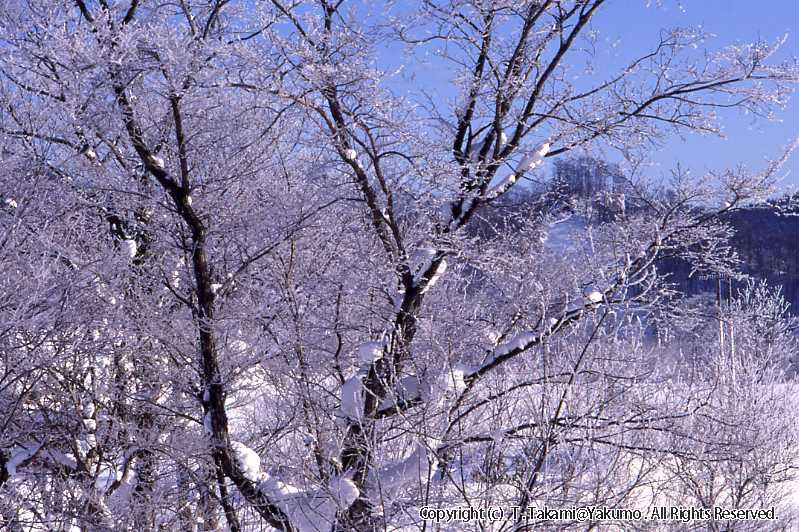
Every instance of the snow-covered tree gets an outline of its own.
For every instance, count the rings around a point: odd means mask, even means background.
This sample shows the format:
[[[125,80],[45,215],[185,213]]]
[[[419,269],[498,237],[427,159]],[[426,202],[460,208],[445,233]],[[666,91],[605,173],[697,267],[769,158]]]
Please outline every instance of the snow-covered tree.
[[[766,198],[773,191],[779,160],[759,173],[738,170],[698,177],[676,173],[667,187],[638,177],[624,190],[637,209],[614,209],[612,218],[595,223],[547,192],[536,193],[514,219],[489,231],[473,231],[527,179],[541,174],[546,160],[602,146],[618,150],[634,163],[673,132],[718,133],[715,110],[733,106],[763,116],[782,106],[799,74],[795,64],[770,61],[778,46],[761,42],[697,55],[707,36],[697,29],[665,30],[615,74],[595,81],[574,58],[599,45],[591,22],[604,0],[359,2],[182,0],[170,3],[93,0],[9,0],[0,5],[0,131],[2,135],[0,277],[0,523],[10,529],[325,530],[424,529],[419,507],[577,505],[642,508],[670,500],[676,504],[780,505],[780,526],[789,526],[792,508],[785,500],[797,462],[793,426],[757,418],[786,405],[793,392],[782,364],[793,348],[790,320],[774,296],[752,289],[725,309],[703,313],[682,302],[654,266],[661,257],[680,257],[699,271],[736,277],[736,264],[720,214]],[[436,98],[407,85],[419,67],[450,73]],[[402,54],[406,74],[380,62],[386,54]],[[519,530],[525,523],[506,519],[484,526]],[[685,340],[705,325],[720,337]],[[734,329],[736,347],[715,348]],[[698,346],[709,350],[704,357],[682,357]]]

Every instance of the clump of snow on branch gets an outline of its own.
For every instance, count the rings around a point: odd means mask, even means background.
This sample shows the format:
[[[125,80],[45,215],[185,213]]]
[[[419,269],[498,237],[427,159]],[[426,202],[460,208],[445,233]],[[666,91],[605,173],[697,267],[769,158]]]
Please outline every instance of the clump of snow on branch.
[[[444,375],[447,388],[456,392],[461,392],[466,389],[465,376],[471,372],[471,368],[462,364],[456,364],[451,368],[445,370]]]
[[[488,360],[492,360],[497,357],[502,357],[514,351],[519,351],[524,349],[537,340],[538,336],[531,332],[523,332],[516,335],[510,340],[499,345],[494,349],[493,356]]]
[[[592,291],[587,296],[590,302],[595,304],[600,303],[602,302],[604,298],[603,294],[597,291]]]
[[[418,285],[421,281],[423,275],[427,273],[433,264],[439,252],[436,248],[420,248],[414,252],[411,258],[411,271],[415,272],[414,277],[414,283]],[[448,266],[445,259],[441,259],[435,270],[432,274],[426,285],[421,292],[424,293],[436,284],[440,278],[445,272]]]
[[[262,475],[263,479],[257,485],[258,489],[284,512],[292,524],[292,529],[301,532],[326,532],[332,530],[335,519],[336,513],[347,509],[357,500],[361,493],[352,479],[352,472],[346,472],[338,476],[333,477],[327,485],[305,490],[283,482],[279,479],[266,473]]]
[[[518,164],[515,170],[515,174],[521,174],[527,171],[535,168],[540,165],[550,149],[550,143],[546,142],[536,147],[533,151],[526,154]]]
[[[497,197],[505,192],[516,182],[517,178],[517,173],[511,173],[502,180],[502,181],[495,186],[490,189],[488,193],[488,197],[491,198]]]
[[[348,476],[342,475],[332,480],[330,484],[330,490],[333,497],[338,503],[342,507],[346,508],[352,505],[356,501],[360,494],[359,490],[353,481]]]
[[[164,159],[158,156],[152,155],[147,159],[148,163],[154,167],[163,170],[165,167]]]
[[[230,445],[234,455],[234,458],[238,467],[246,478],[252,482],[258,482],[260,475],[260,458],[256,452],[242,443],[232,440]]]
[[[85,429],[90,432],[95,432],[97,428],[97,424],[95,419],[90,418],[84,418],[82,421]]]
[[[285,513],[292,525],[292,529],[301,532],[327,532],[332,530],[336,514],[352,505],[359,496],[360,492],[353,481],[346,474],[333,479],[325,488],[304,491],[294,486],[286,484],[277,479],[269,477],[258,485],[258,489],[272,501]]]
[[[364,403],[364,392],[363,388],[362,375],[356,374],[345,381],[341,388],[341,401],[339,411],[342,417],[355,420],[360,419],[363,413]]]
[[[5,465],[6,470],[9,476],[13,478],[17,473],[17,468],[25,462],[35,456],[41,447],[41,445],[34,445],[32,446],[21,446],[15,447]]]
[[[123,252],[126,255],[130,258],[134,258],[137,254],[138,248],[136,241],[133,239],[126,239],[121,241],[120,245]]]
[[[446,260],[442,259],[436,269],[434,273],[429,280],[426,286],[423,288],[422,293],[426,292],[436,284],[440,278],[445,272],[448,266]]]
[[[18,206],[17,202],[12,198],[5,198],[3,201],[4,205],[11,209],[16,209]]]
[[[526,154],[519,163],[513,172],[508,175],[499,183],[490,189],[488,193],[488,198],[493,198],[503,194],[517,181],[519,176],[530,170],[534,169],[541,165],[545,156],[549,151],[550,145],[548,142],[538,146],[532,151]]]

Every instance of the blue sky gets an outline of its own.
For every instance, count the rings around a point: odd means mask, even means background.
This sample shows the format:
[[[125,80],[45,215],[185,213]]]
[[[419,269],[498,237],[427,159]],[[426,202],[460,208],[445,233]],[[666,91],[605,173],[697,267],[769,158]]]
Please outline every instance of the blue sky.
[[[648,8],[645,0],[611,0],[607,8],[597,15],[596,26],[601,29],[606,38],[617,38],[634,49],[641,49],[650,43],[658,28],[699,24],[717,37],[708,43],[709,49],[718,49],[729,44],[750,42],[759,38],[772,42],[788,33],[788,39],[776,60],[799,56],[799,13],[799,0],[690,0],[679,3],[664,1],[660,7],[653,2]],[[799,94],[795,94],[781,115],[781,122],[758,121],[734,111],[721,115],[727,140],[690,134],[684,140],[673,136],[663,150],[652,155],[661,172],[667,172],[677,160],[694,173],[700,173],[708,169],[719,170],[743,163],[753,170],[762,168],[766,158],[776,156],[799,135]],[[799,151],[790,158],[785,170],[788,174],[784,185],[799,189]]]
[[[799,0],[687,0],[680,2],[668,0],[609,0],[597,14],[593,24],[607,50],[597,55],[603,59],[595,65],[595,75],[600,79],[617,72],[616,68],[643,51],[650,50],[657,42],[659,29],[700,25],[716,37],[707,41],[707,50],[714,51],[732,44],[742,44],[759,39],[774,42],[788,33],[788,40],[774,60],[783,60],[799,55],[799,32],[793,33],[799,23]],[[752,170],[764,169],[766,159],[781,155],[784,148],[799,137],[799,93],[791,99],[785,110],[778,113],[781,121],[775,122],[744,115],[736,110],[719,113],[726,139],[686,133],[684,137],[671,136],[663,148],[652,154],[651,176],[667,175],[678,163],[696,175],[709,170],[719,171],[742,164]],[[436,69],[434,61],[409,67],[416,74],[413,81],[406,80],[410,89],[422,87],[441,96],[453,95],[447,69]],[[799,149],[784,168],[786,187],[799,189]],[[385,49],[378,60],[381,67],[397,67],[402,61],[396,49]],[[607,157],[614,160],[614,155],[608,151]]]

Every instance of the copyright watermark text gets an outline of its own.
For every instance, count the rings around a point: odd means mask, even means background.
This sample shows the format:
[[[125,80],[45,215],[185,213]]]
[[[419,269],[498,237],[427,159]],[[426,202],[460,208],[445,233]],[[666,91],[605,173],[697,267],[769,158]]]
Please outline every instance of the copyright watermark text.
[[[728,508],[717,506],[706,508],[686,506],[654,506],[646,510],[626,508],[612,508],[605,506],[573,506],[566,508],[553,508],[546,506],[530,506],[526,507],[514,506],[498,506],[476,507],[462,506],[443,508],[424,506],[419,509],[419,517],[424,520],[440,523],[460,522],[464,523],[476,521],[493,522],[509,520],[516,521],[563,521],[572,522],[631,521],[673,521],[688,522],[695,521],[766,520],[773,521],[779,519],[773,506],[767,509],[752,509]]]

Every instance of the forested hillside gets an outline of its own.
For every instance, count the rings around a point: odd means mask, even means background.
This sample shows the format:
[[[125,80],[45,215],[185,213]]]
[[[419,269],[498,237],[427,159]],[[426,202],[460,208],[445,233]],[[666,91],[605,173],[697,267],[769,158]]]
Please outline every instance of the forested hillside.
[[[571,228],[566,232],[559,230],[560,238],[573,239],[589,225],[600,225],[611,221],[625,212],[645,211],[651,207],[644,202],[636,202],[636,193],[630,179],[624,175],[619,166],[587,155],[583,155],[556,160],[550,176],[516,191],[474,223],[475,234],[491,234],[489,227],[513,227],[523,217],[541,215],[541,204],[550,212],[558,214],[553,219],[569,220],[563,226]],[[790,303],[793,314],[799,311],[799,197],[785,195],[756,205],[747,206],[732,210],[719,217],[732,230],[728,244],[739,259],[738,272],[748,277],[767,281],[769,285],[780,288],[785,299]],[[721,277],[695,270],[689,261],[674,257],[661,257],[658,262],[659,271],[677,285],[680,292],[689,295],[709,293],[726,299],[746,286],[745,277],[729,276]],[[665,185],[661,193],[666,196],[671,193]]]
[[[749,276],[767,281],[769,285],[780,288],[783,295],[790,304],[792,313],[799,314],[799,251],[796,246],[799,241],[799,216],[773,202],[760,206],[740,209],[721,218],[732,227],[734,233],[730,240],[731,246],[740,258],[740,272]],[[721,297],[728,298],[731,290],[735,293],[743,287],[745,282],[730,277],[722,278],[696,273],[691,275],[691,266],[683,261],[662,261],[662,272],[671,274],[683,293],[692,294],[711,292],[715,295],[721,289]]]

